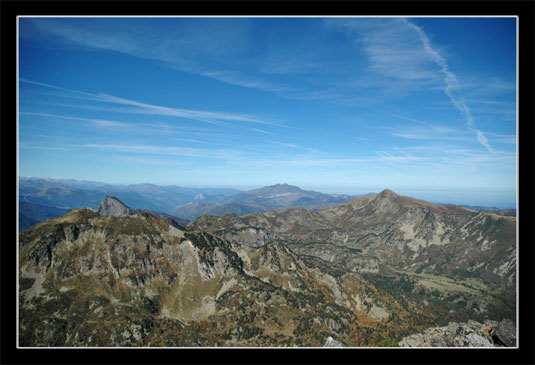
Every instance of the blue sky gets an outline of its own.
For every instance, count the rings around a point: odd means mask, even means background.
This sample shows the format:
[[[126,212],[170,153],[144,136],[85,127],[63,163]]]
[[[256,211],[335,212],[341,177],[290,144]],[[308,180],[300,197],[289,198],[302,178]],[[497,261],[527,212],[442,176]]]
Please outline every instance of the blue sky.
[[[19,176],[31,177],[71,178],[115,183],[152,183],[160,185],[253,188],[283,182],[323,192],[354,193],[377,192],[385,188],[430,201],[514,207],[516,196],[516,18],[160,18],[19,18]]]

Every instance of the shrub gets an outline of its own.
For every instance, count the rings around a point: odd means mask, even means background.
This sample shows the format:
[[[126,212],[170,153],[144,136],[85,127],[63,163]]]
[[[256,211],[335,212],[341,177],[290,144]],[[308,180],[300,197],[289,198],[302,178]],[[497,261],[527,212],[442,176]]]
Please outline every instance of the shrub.
[[[399,347],[398,341],[392,338],[388,338],[377,343],[376,346],[379,347]]]

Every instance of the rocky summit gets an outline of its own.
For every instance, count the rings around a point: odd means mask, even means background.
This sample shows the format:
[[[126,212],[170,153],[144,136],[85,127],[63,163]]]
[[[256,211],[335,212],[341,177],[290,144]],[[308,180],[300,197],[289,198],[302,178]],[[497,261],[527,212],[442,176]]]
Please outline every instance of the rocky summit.
[[[100,203],[97,210],[100,215],[105,216],[112,216],[131,215],[135,214],[133,210],[127,206],[117,198],[110,196],[106,196],[104,200]]]
[[[20,233],[19,241],[19,345],[24,346],[103,346],[234,347],[313,346],[407,346],[456,346],[485,345],[516,346],[512,334],[516,315],[515,291],[516,257],[516,218],[496,215],[455,206],[442,206],[385,191],[319,210],[295,208],[239,216],[233,213],[216,216],[204,215],[184,227],[166,216],[131,209],[113,197],[106,197],[97,211],[84,208],[71,210],[64,216],[47,220]],[[472,342],[456,340],[461,333]],[[444,340],[435,340],[439,332]]]

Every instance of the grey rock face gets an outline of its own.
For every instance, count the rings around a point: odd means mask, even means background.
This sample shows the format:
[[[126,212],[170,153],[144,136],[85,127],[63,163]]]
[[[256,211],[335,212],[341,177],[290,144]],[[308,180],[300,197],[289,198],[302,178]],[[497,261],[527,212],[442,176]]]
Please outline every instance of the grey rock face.
[[[329,336],[326,341],[326,342],[323,347],[347,347],[347,346],[340,342],[336,340],[335,340],[330,336]]]
[[[106,196],[104,200],[100,203],[98,209],[98,213],[102,216],[111,216],[132,215],[136,212],[130,208],[123,203],[119,199],[110,196]]]
[[[261,247],[273,242],[274,234],[264,229],[260,228],[250,227],[245,228],[237,229],[230,231],[225,231],[222,235],[223,238],[227,240],[251,247]]]
[[[497,342],[503,346],[510,347],[516,346],[516,328],[514,324],[511,320],[506,319],[499,323],[490,333],[496,343]]]
[[[430,328],[422,333],[409,336],[402,339],[399,343],[401,347],[511,347],[516,345],[516,329],[513,322],[506,319],[499,323],[495,321],[486,320],[484,324],[471,320],[466,323],[461,323],[452,322],[447,325],[449,326]]]

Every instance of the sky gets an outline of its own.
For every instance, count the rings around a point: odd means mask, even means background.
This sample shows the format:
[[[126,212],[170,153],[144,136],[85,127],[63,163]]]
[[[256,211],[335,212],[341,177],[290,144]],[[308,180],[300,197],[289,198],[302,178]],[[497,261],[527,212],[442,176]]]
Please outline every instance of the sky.
[[[231,187],[247,190],[282,182],[326,193],[369,193],[388,188],[400,194],[442,203],[495,206],[503,208],[516,206],[517,117],[516,112],[516,17],[467,18],[399,17],[376,18],[350,17],[218,17],[86,18],[21,17],[18,24],[19,176],[88,180],[117,184],[147,183],[193,187]]]

